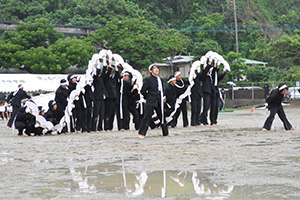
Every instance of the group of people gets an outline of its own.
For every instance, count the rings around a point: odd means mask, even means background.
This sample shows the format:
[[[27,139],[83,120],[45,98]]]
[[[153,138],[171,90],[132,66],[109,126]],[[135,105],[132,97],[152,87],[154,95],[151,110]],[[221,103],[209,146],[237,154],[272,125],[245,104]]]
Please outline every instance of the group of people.
[[[2,120],[9,120],[7,119],[11,118],[12,108],[12,106],[6,102],[0,102],[0,116]]]
[[[191,88],[189,95],[183,98],[179,106],[177,101],[182,94],[185,93],[190,83],[184,80],[179,70],[173,75],[169,77],[168,84],[164,90],[164,84],[162,80],[159,76],[159,68],[153,64],[149,68],[151,75],[144,79],[141,91],[139,91],[135,84],[135,80],[131,73],[124,71],[120,71],[118,66],[107,65],[102,68],[97,69],[93,76],[93,80],[90,84],[86,84],[73,103],[74,105],[70,119],[70,127],[66,126],[58,133],[79,132],[113,131],[115,115],[117,119],[117,130],[122,131],[130,129],[130,112],[132,115],[135,129],[138,130],[139,138],[144,138],[149,127],[153,129],[161,126],[163,131],[163,136],[170,136],[168,128],[176,128],[180,114],[182,112],[183,127],[196,126],[217,126],[218,112],[221,108],[221,104],[224,98],[224,91],[219,90],[218,85],[225,75],[225,69],[220,73],[220,62],[214,62],[210,59],[199,71],[195,72],[194,83]],[[13,111],[7,124],[7,128],[11,128],[14,123],[16,129],[18,129],[18,135],[23,135],[23,130],[28,135],[44,135],[51,132],[41,126],[37,126],[35,116],[31,114],[29,109],[21,106],[21,100],[25,98],[31,98],[23,89],[23,85],[19,85],[17,90],[8,96],[7,101],[12,105]],[[67,78],[60,81],[60,85],[55,94],[55,99],[49,101],[47,113],[41,106],[38,107],[39,111],[39,115],[43,117],[54,125],[59,124],[61,120],[65,115],[65,111],[68,104],[68,98],[73,90],[75,90],[80,77],[70,74]],[[271,114],[264,126],[264,130],[269,130],[275,114],[278,113],[280,117],[283,121],[287,130],[293,128],[287,120],[281,107],[273,106],[273,100],[276,104],[281,102],[283,94],[280,90],[285,89],[282,85],[276,94],[271,93],[269,100]],[[191,102],[191,123],[189,124],[187,108],[187,102]],[[172,117],[170,121],[165,120],[168,117]],[[208,121],[208,112],[210,110],[209,118],[210,124]]]

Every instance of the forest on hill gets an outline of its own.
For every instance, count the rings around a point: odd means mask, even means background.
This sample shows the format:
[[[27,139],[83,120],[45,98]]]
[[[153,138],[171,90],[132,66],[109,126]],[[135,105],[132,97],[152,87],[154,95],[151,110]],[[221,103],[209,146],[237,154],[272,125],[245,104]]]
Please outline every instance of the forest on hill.
[[[5,32],[0,43],[0,67],[23,67],[32,73],[62,73],[70,64],[82,67],[87,60],[79,58],[82,52],[86,55],[100,47],[110,48],[115,52],[120,52],[134,67],[146,67],[152,62],[159,61],[164,57],[179,54],[189,54],[199,57],[209,50],[213,49],[230,61],[233,67],[233,71],[230,78],[237,78],[242,74],[246,75],[250,81],[279,80],[294,81],[300,80],[300,0],[236,0],[239,42],[239,54],[235,53],[234,0],[228,0],[94,0],[0,0],[0,21],[22,21],[22,27],[12,33]],[[77,38],[66,38],[53,30],[53,24],[81,25],[101,27],[102,28],[77,41]],[[249,69],[240,63],[233,63],[238,58],[246,58],[264,61],[269,63],[268,67],[257,67]],[[37,36],[28,33],[33,30],[41,30],[39,34],[46,34],[45,41],[38,44],[31,38]],[[43,60],[44,55],[54,55],[51,59]],[[48,27],[46,31],[38,28],[43,25]],[[72,50],[78,44],[80,51]],[[63,52],[67,46],[70,52]]]

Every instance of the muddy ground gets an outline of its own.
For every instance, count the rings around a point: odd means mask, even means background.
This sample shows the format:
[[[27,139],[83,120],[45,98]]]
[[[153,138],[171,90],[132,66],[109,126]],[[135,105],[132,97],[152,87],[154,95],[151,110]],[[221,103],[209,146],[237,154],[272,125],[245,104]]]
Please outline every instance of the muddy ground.
[[[161,195],[160,187],[163,187],[163,170],[166,170],[166,199],[300,199],[300,131],[285,131],[281,122],[277,116],[274,122],[274,130],[269,132],[262,132],[261,128],[268,114],[268,110],[255,110],[252,116],[249,109],[236,110],[232,113],[219,113],[219,127],[176,128],[169,131],[174,137],[161,137],[161,130],[151,130],[144,140],[137,139],[137,131],[80,134],[34,137],[18,137],[4,128],[6,121],[0,121],[1,128],[0,133],[0,199],[144,199],[159,199]],[[300,129],[299,105],[292,105],[284,108],[291,123]],[[149,180],[145,185],[144,194],[132,195],[138,188],[138,175],[142,176],[142,172],[146,172]],[[197,192],[197,188],[192,182],[192,177],[195,171],[200,182],[198,188],[203,188]],[[184,186],[173,180],[169,180],[176,175],[185,182]],[[232,186],[232,191],[222,192],[222,188],[228,189]],[[179,126],[183,122],[179,120]],[[182,175],[182,170],[186,175]]]

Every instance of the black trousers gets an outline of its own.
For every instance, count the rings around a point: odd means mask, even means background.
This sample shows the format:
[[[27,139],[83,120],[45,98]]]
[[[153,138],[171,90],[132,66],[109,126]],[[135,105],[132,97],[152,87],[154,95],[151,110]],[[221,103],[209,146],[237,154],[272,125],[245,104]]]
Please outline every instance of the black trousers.
[[[130,114],[128,106],[128,104],[123,104],[122,109],[123,118],[121,120],[121,112],[120,105],[117,104],[117,110],[116,108],[117,113],[116,111],[117,118],[118,130],[125,129],[125,130],[129,130]]]
[[[23,135],[23,131],[26,127],[26,122],[19,121],[15,121],[15,128],[18,129],[18,135]]]
[[[184,127],[188,126],[189,122],[188,124],[187,106],[187,102],[186,104],[187,100],[185,98],[180,105],[180,106],[177,110],[174,116],[172,121],[173,121],[171,125],[173,128],[173,126],[177,126],[178,120],[180,113],[180,112],[182,113],[183,125]]]
[[[211,111],[213,111],[210,116],[211,116],[211,125],[216,124],[217,124],[219,104],[219,92],[218,92],[215,95],[213,95],[211,99],[212,103],[211,107]],[[218,88],[217,90],[218,91]]]
[[[144,115],[140,125],[139,134],[145,136],[146,136],[147,131],[151,120],[152,120],[152,115],[154,114],[154,110],[155,110],[160,121],[162,122],[162,118],[161,107],[159,106],[153,107],[155,106],[150,106],[146,104],[144,112]],[[164,124],[166,122],[165,118],[164,120]]]
[[[104,119],[105,109],[105,104],[104,100],[96,100],[95,104],[94,105],[93,113],[92,124],[92,131],[97,131],[95,130],[102,131],[103,129],[102,123]],[[98,120],[98,124],[97,121],[97,119]],[[98,119],[99,118],[99,121]]]
[[[135,130],[138,130],[140,127],[141,120],[140,117],[138,110],[136,109],[136,105],[134,104],[130,104],[128,108],[129,108],[129,112],[131,113],[133,117],[133,121],[135,125]]]
[[[280,107],[271,108],[269,109],[270,113],[270,114],[266,120],[263,127],[264,128],[268,130],[270,130],[274,119],[276,114],[277,113],[282,122],[283,122],[285,130],[289,130],[293,127],[292,126],[286,117],[285,113],[282,106],[278,106]]]
[[[201,99],[192,99],[191,104],[191,126],[195,126],[200,125],[200,120],[201,104]]]
[[[104,129],[105,131],[109,130],[113,130],[113,126],[114,120],[116,109],[116,99],[113,99],[109,98],[105,100],[105,108],[104,125]]]
[[[8,122],[7,125],[7,126],[12,127],[12,126],[14,119],[20,108],[19,106],[13,105],[13,110],[11,116],[11,117]]]
[[[202,124],[207,125],[208,125],[207,116],[208,118],[208,111],[210,108],[210,117],[211,125],[216,124],[217,124],[218,108],[218,99],[215,94],[204,93],[204,97],[203,98],[204,102],[203,107],[203,111],[201,114],[200,120]]]
[[[88,120],[91,124],[91,108],[85,108],[82,106],[80,106],[77,110],[77,123],[76,130],[79,131],[85,132],[90,131],[91,127],[90,125],[89,127]]]

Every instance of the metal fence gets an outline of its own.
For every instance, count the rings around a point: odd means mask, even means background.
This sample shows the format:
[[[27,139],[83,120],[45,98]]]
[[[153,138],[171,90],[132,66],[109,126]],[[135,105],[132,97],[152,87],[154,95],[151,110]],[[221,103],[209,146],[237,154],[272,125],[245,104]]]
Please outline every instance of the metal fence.
[[[275,82],[267,82],[269,83],[263,82],[235,82],[230,84],[224,83],[220,83],[219,86],[220,89],[224,88],[226,95],[227,98],[232,100],[237,99],[250,99],[254,100],[257,99],[265,99],[272,90],[277,88],[280,83],[283,83],[281,82],[277,82],[273,81]],[[289,91],[285,98],[288,100],[300,99],[300,90],[299,81],[295,81],[297,82],[285,82],[288,86],[289,87]]]

